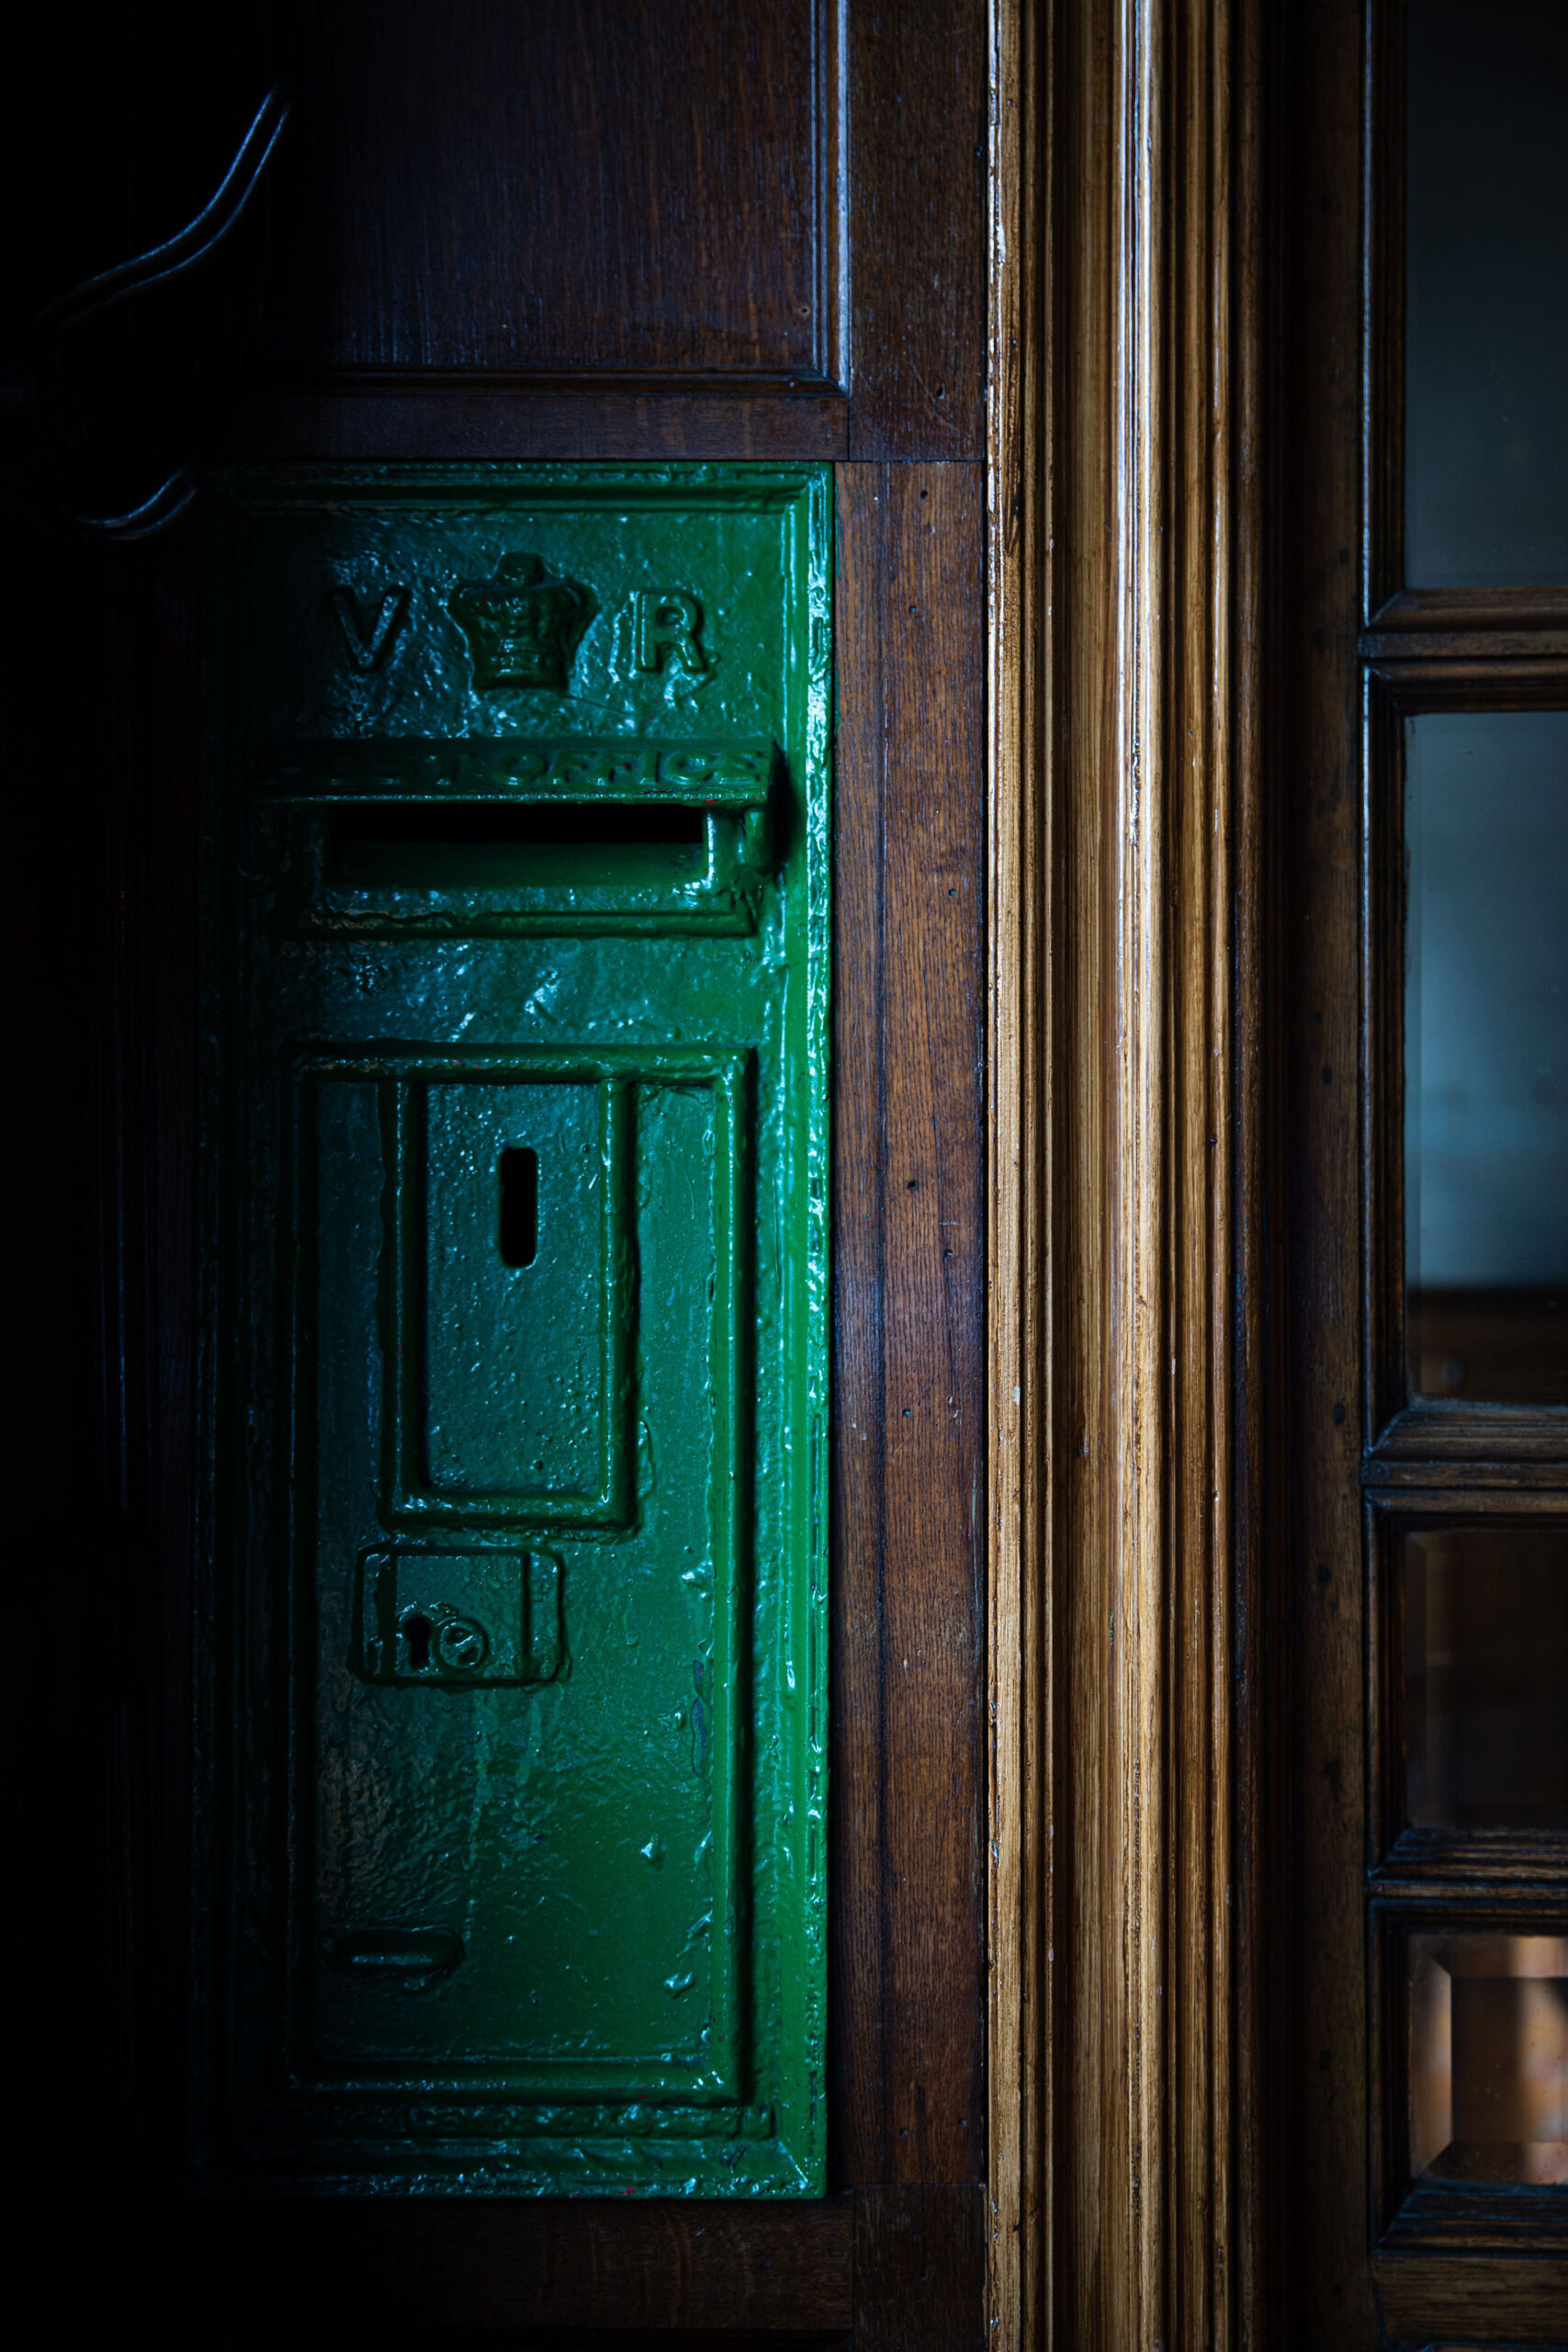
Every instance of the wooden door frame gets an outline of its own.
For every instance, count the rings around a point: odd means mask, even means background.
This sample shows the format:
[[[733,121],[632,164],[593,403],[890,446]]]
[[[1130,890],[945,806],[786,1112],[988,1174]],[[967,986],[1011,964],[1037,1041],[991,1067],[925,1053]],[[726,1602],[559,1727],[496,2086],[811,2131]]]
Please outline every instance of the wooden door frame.
[[[1267,1771],[1265,1258],[1263,641],[1261,0],[993,0],[990,157],[989,580],[989,2337],[998,2346],[1237,2346],[1271,2340],[1266,1909],[1265,1853],[1278,1778]]]

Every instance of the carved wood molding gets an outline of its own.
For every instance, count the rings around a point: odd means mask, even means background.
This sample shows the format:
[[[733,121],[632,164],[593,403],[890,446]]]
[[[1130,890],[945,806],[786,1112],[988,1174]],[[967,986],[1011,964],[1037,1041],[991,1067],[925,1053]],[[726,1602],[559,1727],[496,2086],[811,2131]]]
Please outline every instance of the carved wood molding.
[[[991,469],[991,2341],[1007,2346],[1217,2346],[1266,2340],[1259,1996],[1261,1359],[1258,0],[993,0]]]

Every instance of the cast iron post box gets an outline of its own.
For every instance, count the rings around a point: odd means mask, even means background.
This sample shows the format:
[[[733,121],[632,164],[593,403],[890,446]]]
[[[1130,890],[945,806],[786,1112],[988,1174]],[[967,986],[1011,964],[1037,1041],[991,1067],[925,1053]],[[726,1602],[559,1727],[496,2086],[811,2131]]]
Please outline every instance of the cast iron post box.
[[[214,489],[208,548],[211,696],[205,1180],[208,1795],[202,1820],[207,2162],[215,2177],[355,2188],[803,2195],[823,2188],[829,500],[825,469],[506,467],[232,472]]]

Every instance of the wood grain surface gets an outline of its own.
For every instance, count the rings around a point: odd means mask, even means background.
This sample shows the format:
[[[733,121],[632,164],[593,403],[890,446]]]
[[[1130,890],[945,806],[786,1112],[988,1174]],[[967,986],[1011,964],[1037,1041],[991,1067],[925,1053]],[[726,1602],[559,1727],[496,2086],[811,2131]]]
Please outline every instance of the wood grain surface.
[[[1054,2304],[1053,2149],[1055,2124],[1055,1921],[1050,1831],[1057,1698],[1050,1484],[1054,1360],[1051,1343],[1051,1204],[1055,1148],[1055,968],[1051,954],[1055,900],[1055,696],[1058,639],[1047,622],[1054,582],[1052,471],[1058,368],[1046,331],[1058,285],[1048,17],[1010,0],[992,15],[987,444],[987,1256],[988,2112],[987,2313],[995,2340],[1007,2346],[1044,2342]]]
[[[982,478],[978,467],[887,466],[840,469],[838,517],[835,980],[835,1592],[832,1721],[835,2177],[858,2184],[976,2182],[985,2176],[982,1573],[984,1530],[983,999],[984,833]]]
[[[1280,1042],[1287,1414],[1282,1478],[1290,1498],[1288,1645],[1292,1712],[1291,1935],[1280,1959],[1291,1973],[1288,2290],[1299,2343],[1371,2346],[1378,2331],[1366,2261],[1369,2213],[1362,1796],[1365,1747],[1360,1500],[1359,1135],[1356,1091],[1359,1020],[1355,940],[1359,889],[1356,673],[1359,393],[1357,379],[1360,9],[1353,0],[1294,16],[1285,36],[1289,204],[1282,211],[1277,356],[1280,465],[1280,813],[1281,842],[1280,915],[1282,997]]]
[[[982,459],[985,448],[987,57],[985,12],[968,6],[946,8],[929,0],[852,0],[849,11],[850,272],[852,333],[851,457],[859,459]]]
[[[824,461],[849,454],[849,404],[838,394],[748,397],[735,392],[706,395],[605,389],[602,379],[571,390],[515,385],[497,390],[454,384],[443,390],[410,386],[326,391],[259,391],[246,402],[230,429],[235,455],[263,458],[451,459],[553,459],[585,457],[615,463],[671,459]]]
[[[1228,2345],[1268,2341],[1263,2096],[1260,1665],[1262,1359],[1260,963],[1258,15],[1253,8],[1142,0],[1119,10],[1062,10],[1047,69],[1056,105],[1014,167],[1031,175],[1035,222],[1053,220],[1043,292],[1019,270],[999,331],[1034,340],[1034,361],[998,362],[993,413],[993,686],[1008,702],[993,718],[992,1383],[1014,1366],[1017,1460],[998,1421],[991,1558],[998,1746],[993,1770],[993,1976],[1036,2007],[1030,2025],[995,2000],[992,2036],[1011,2038],[992,2112],[1019,2175],[993,2175],[992,2314],[1010,2343]],[[1027,122],[1028,69],[1020,19],[1016,57],[996,84]],[[1031,1483],[1049,1445],[1050,1517]],[[1023,1683],[1004,1689],[1014,1638]]]
[[[447,2326],[476,2330],[614,2326],[621,2329],[848,2332],[853,2322],[854,2214],[850,2198],[778,2204],[639,2199],[235,2202],[206,2218],[178,2268],[196,2273],[183,2298],[191,2318],[376,2329]],[[286,2243],[288,2264],[277,2268],[268,2252]]]
[[[821,0],[779,0],[760,10],[689,5],[675,26],[655,0],[466,0],[460,39],[445,15],[413,0],[340,0],[335,7],[288,9],[282,47],[297,114],[276,180],[271,305],[282,332],[277,358],[300,373],[630,374],[679,379],[830,377],[837,354],[837,10]]]
[[[265,368],[253,378],[236,435],[255,454],[385,456],[851,457],[866,459],[979,459],[985,437],[987,46],[984,6],[807,0],[746,12],[698,0],[672,25],[654,6],[475,3],[459,42],[411,0],[393,6],[280,11],[264,62],[295,92],[296,116],[274,174],[265,269]]]
[[[926,2184],[869,2188],[855,2196],[855,2352],[979,2352],[990,2338],[979,2290],[984,2277],[984,2194],[978,2186]]]

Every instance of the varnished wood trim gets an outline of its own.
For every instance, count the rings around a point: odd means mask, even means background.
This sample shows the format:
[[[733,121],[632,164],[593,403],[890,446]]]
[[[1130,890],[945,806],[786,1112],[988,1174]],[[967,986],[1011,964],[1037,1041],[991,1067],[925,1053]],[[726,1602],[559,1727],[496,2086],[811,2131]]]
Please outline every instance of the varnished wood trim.
[[[1362,676],[1360,969],[1363,1032],[1359,1106],[1365,1171],[1361,1198],[1364,1315],[1362,1430],[1380,1431],[1406,1406],[1408,1394],[1405,1319],[1406,1250],[1404,1143],[1405,1015],[1405,740],[1403,706],[1379,671]],[[1334,1082],[1333,1066],[1325,1060],[1324,1085]]]
[[[1495,1493],[1562,1492],[1568,1484],[1559,1449],[1555,1458],[1534,1459],[1525,1451],[1511,1458],[1493,1430],[1486,1431],[1468,1457],[1456,1451],[1453,1460],[1434,1459],[1429,1450],[1411,1460],[1390,1459],[1381,1454],[1368,1458],[1363,1466],[1363,1484],[1372,1492],[1393,1496],[1416,1490],[1475,1491],[1479,1497],[1489,1498]]]
[[[1406,631],[1374,628],[1361,632],[1359,642],[1361,658],[1381,669],[1411,678],[1427,673],[1415,665],[1462,663],[1471,674],[1508,676],[1520,663],[1568,665],[1568,635],[1560,629]]]
[[[419,388],[282,396],[258,403],[236,423],[227,448],[231,456],[294,458],[563,458],[632,462],[682,458],[836,459],[849,454],[848,405],[841,398],[814,392],[787,398],[739,396],[734,390],[707,396],[655,397],[604,388],[590,391],[521,390],[494,399],[487,387],[427,392]]]
[[[1528,587],[1499,589],[1403,590],[1388,598],[1371,616],[1370,627],[1375,632],[1454,633],[1517,632],[1568,629],[1568,589]]]
[[[1049,736],[1054,641],[1040,621],[1049,606],[1049,487],[1044,458],[1052,425],[1049,306],[1053,283],[1053,186],[1043,62],[1054,23],[1050,6],[990,0],[987,441],[988,752],[988,1487],[987,1653],[989,1676],[987,2320],[990,2343],[1009,2349],[1046,2341],[1055,2244],[1048,2213],[1054,2073],[1049,1842],[1054,1669],[1048,1474],[1051,1412],[1048,1279],[1052,1096],[1049,877],[1054,870]]]
[[[835,661],[834,1349],[830,1961],[835,2041],[831,2177],[861,2187],[978,2187],[985,2172],[985,1674],[982,1620],[985,1544],[985,1105],[983,472],[976,464],[851,463],[837,469]],[[977,2238],[969,2295],[977,2328],[982,2291]],[[931,2249],[950,2270],[963,2249]]]
[[[1372,1889],[1382,1898],[1431,1901],[1435,1889],[1451,1888],[1477,1899],[1540,1901],[1544,1891],[1551,1890],[1560,1904],[1568,1886],[1568,1834],[1540,1830],[1448,1831],[1405,1826],[1372,1874]]]
[[[1494,2346],[1510,2342],[1561,2346],[1562,2339],[1562,2312],[1568,2305],[1568,2257],[1527,2257],[1505,2254],[1459,2256],[1380,2253],[1372,2257],[1372,2269],[1385,2326],[1391,2338],[1419,2343],[1440,2335],[1443,2352],[1449,2352],[1454,2336],[1470,2330]]]
[[[1465,1466],[1467,1476],[1482,1485],[1520,1480],[1521,1468],[1568,1486],[1568,1411],[1560,1407],[1519,1405],[1482,1406],[1437,1401],[1420,1403],[1398,1411],[1383,1428],[1363,1464],[1363,1480],[1370,1484],[1384,1484],[1393,1464],[1397,1470]]]
[[[1499,652],[1478,659],[1472,654],[1436,661],[1418,651],[1407,659],[1402,650],[1391,654],[1379,646],[1369,662],[1370,674],[1388,692],[1393,707],[1403,712],[1450,710],[1509,710],[1561,707],[1568,698],[1568,662],[1549,641],[1531,653]]]
[[[992,163],[991,948],[992,2341],[1010,2346],[1266,2343],[1258,1883],[1250,1828],[1258,1817],[1259,1222],[1258,159],[1257,0],[1081,0],[1032,9],[996,0]]]
[[[1440,1487],[1400,1489],[1386,1496],[1374,1491],[1366,1496],[1366,1506],[1379,1523],[1388,1519],[1440,1525],[1487,1525],[1513,1516],[1529,1521],[1568,1520],[1568,1496],[1560,1486],[1556,1490],[1513,1487],[1502,1492],[1474,1498]]]
[[[803,395],[847,400],[848,385],[809,366],[781,370],[743,367],[659,370],[615,367],[529,367],[501,368],[477,365],[457,368],[407,366],[393,368],[343,366],[279,388],[284,397],[472,395],[477,392],[503,400],[524,395],[693,398],[705,397],[792,398]]]

